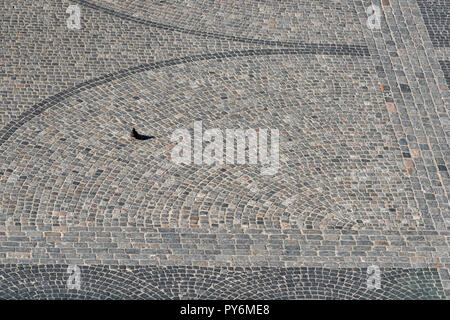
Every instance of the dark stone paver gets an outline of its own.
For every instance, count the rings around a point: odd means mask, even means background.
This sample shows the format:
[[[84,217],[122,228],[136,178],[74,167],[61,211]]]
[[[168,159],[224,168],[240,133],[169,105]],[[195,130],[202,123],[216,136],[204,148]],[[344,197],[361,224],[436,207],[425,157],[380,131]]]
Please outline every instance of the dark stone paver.
[[[223,268],[132,266],[80,266],[80,288],[68,289],[67,284],[71,273],[67,273],[68,265],[0,265],[0,276],[3,280],[0,287],[0,299],[171,299],[275,299],[362,299],[442,299],[444,295],[436,269],[382,269],[380,287],[371,289],[367,285],[367,268],[341,269],[337,270],[324,268],[305,267],[301,268]]]
[[[448,13],[449,5],[449,0],[416,0],[422,13],[424,21],[430,37],[433,43],[437,47],[450,47],[450,18]]]
[[[444,72],[445,79],[449,88],[450,88],[450,61],[439,61],[440,64],[443,72]]]

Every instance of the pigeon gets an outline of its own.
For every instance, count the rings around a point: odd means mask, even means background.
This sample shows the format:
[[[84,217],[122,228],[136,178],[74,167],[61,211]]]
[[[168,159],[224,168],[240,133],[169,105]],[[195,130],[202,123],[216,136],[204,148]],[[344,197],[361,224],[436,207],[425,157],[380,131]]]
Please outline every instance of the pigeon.
[[[156,137],[152,136],[148,136],[139,134],[135,129],[136,128],[132,128],[131,135],[130,134],[131,138],[132,141],[137,140],[148,140]]]

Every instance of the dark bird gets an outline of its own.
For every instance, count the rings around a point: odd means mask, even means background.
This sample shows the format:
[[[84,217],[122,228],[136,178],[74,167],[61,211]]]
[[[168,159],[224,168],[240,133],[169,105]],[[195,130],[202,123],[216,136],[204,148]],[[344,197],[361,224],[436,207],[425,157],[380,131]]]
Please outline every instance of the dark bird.
[[[153,136],[148,136],[139,134],[134,128],[133,128],[131,132],[131,140],[148,140],[156,137]]]

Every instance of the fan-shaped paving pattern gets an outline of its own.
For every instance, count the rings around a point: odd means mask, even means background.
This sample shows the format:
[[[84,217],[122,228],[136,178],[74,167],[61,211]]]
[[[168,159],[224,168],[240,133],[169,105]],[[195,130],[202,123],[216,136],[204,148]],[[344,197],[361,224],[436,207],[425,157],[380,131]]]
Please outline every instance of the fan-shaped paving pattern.
[[[146,299],[217,298],[427,299],[449,297],[447,167],[448,144],[445,137],[446,103],[448,83],[445,19],[444,1],[382,1],[382,30],[368,30],[366,9],[373,1],[177,1],[61,0],[55,1],[4,1],[3,45],[0,54],[4,58],[0,139],[0,263],[0,298]],[[179,127],[191,127],[195,120],[202,120],[205,128],[278,128],[281,134],[280,167],[275,177],[262,177],[259,166],[242,165],[202,166],[175,166],[170,160],[170,134]],[[67,7],[75,2],[81,6],[83,28],[75,31],[66,29]],[[67,290],[67,264],[81,266],[82,284],[80,291]],[[366,268],[370,264],[381,266],[382,289],[368,291]],[[132,124],[158,138],[144,143],[130,143],[127,139]]]
[[[381,287],[377,289],[367,289],[367,268],[343,269],[338,270],[312,267],[292,268],[214,268],[190,267],[121,266],[80,266],[80,288],[69,289],[67,285],[70,275],[67,265],[11,265],[1,265],[0,274],[2,281],[0,287],[0,299],[183,299],[354,299],[443,299],[443,292],[436,269],[381,269]]]
[[[266,40],[266,41],[330,43],[330,38],[339,43],[365,44],[363,34],[358,26],[359,18],[352,2],[319,0],[313,1],[300,0],[292,1],[260,1],[244,0],[222,1],[218,0],[208,1],[171,0],[163,1],[145,1],[135,0],[131,1],[103,0],[77,0],[81,5],[107,11],[111,13],[152,22],[159,25],[163,28],[173,29],[177,31],[210,36],[226,36],[235,41],[245,40],[250,41]]]
[[[203,227],[224,229],[237,228],[342,228],[388,228],[393,225],[399,225],[415,206],[406,196],[412,192],[408,177],[402,169],[401,154],[392,131],[386,123],[386,112],[380,105],[375,83],[367,76],[372,71],[368,60],[361,59],[354,63],[349,58],[347,64],[354,64],[354,73],[346,74],[340,70],[341,58],[291,56],[228,59],[176,66],[140,73],[102,85],[65,100],[30,121],[14,134],[14,139],[3,144],[3,204],[9,214],[5,218],[25,224],[55,223],[73,213],[73,224],[94,222],[106,226],[117,226],[129,223],[153,227]],[[171,133],[178,128],[192,127],[194,121],[203,121],[203,127],[220,129],[275,128],[280,130],[280,167],[277,175],[266,177],[259,174],[260,168],[254,165],[178,166],[170,161]],[[131,125],[158,136],[150,143],[129,143],[125,140]],[[289,199],[297,204],[289,209]]]

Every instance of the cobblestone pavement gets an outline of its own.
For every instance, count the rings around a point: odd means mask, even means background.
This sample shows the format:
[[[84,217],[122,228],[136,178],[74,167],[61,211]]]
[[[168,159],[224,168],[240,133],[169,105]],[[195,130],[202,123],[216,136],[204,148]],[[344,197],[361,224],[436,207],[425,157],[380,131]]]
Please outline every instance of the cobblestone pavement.
[[[112,0],[2,1],[0,141],[0,299],[446,299],[450,298],[449,214],[448,201],[449,179],[448,108],[450,95],[449,0],[400,0],[364,1],[340,0],[294,1]],[[184,165],[171,161],[172,133],[179,128],[193,129],[194,121],[202,121],[203,129],[271,128],[280,130],[280,167],[274,176],[261,175],[259,165]],[[369,29],[367,8],[374,3],[381,9],[381,29]],[[81,28],[73,30],[67,27],[69,5],[78,5],[81,10]],[[148,141],[129,142],[129,131],[133,126],[156,138]],[[73,289],[67,284],[73,267],[79,268],[80,287]],[[369,285],[374,265],[381,274],[378,288]]]

